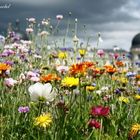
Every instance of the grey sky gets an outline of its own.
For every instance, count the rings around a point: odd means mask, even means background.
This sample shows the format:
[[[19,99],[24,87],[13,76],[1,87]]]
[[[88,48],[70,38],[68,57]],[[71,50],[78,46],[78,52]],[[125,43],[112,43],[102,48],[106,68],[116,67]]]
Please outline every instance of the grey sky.
[[[101,32],[104,41],[101,45],[101,47],[106,48],[110,48],[115,45],[117,45],[122,48],[129,50],[129,49],[131,45],[131,41],[133,37],[136,33],[140,32],[140,1],[138,0],[23,0],[0,0],[0,5],[4,4],[5,3],[11,3],[11,7],[8,9],[0,9],[0,29],[2,30],[3,27],[6,27],[8,22],[13,21],[17,18],[24,22],[26,17],[35,17],[39,20],[50,17],[54,19],[57,14],[63,14],[65,19],[61,22],[63,22],[61,26],[59,27],[63,29],[63,25],[65,25],[68,17],[68,12],[71,11],[72,13],[72,19],[77,18],[78,18],[79,24],[79,35],[81,38],[81,40],[85,40],[84,39],[81,33],[82,26],[85,24],[87,28],[87,33],[89,36],[93,36],[93,38],[91,38],[91,44],[95,45],[95,37],[98,32]]]

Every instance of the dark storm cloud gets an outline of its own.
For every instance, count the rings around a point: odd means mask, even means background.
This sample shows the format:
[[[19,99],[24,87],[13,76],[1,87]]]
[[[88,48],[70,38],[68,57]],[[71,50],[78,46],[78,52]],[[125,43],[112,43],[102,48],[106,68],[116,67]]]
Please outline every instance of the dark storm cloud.
[[[15,18],[20,18],[21,16],[24,18],[29,16],[40,17],[40,18],[46,16],[54,16],[57,14],[61,13],[65,15],[70,11],[72,12],[74,16],[82,20],[94,22],[102,21],[101,22],[109,20],[109,18],[112,18],[112,14],[113,14],[116,9],[116,12],[118,8],[123,5],[128,1],[126,0],[116,0],[118,1],[110,0],[80,0],[74,1],[76,0],[64,1],[62,0],[62,2],[61,4],[55,3],[54,2],[52,6],[50,3],[48,5],[48,1],[42,1],[43,5],[32,5],[31,3],[35,3],[34,2],[33,0],[30,1],[30,4],[27,2],[22,3],[18,3],[13,0],[12,0],[12,4],[11,8],[7,9],[0,9],[0,15],[1,21],[3,18],[4,22],[7,18],[7,20]],[[0,1],[4,1],[2,0],[0,0]]]
[[[38,1],[34,0],[23,0],[25,1],[19,0],[0,0],[0,2],[4,2],[8,1],[12,3],[12,6],[8,9],[0,9],[0,30],[2,30],[2,28],[6,28],[8,22],[14,22],[17,18],[21,20],[22,26],[23,27],[25,27],[25,19],[28,17],[34,17],[38,19],[36,20],[42,20],[40,19],[51,17],[49,18],[55,19],[56,14],[62,14],[64,15],[64,19],[60,27],[62,30],[65,26],[66,28],[66,24],[68,17],[68,12],[72,12],[72,15],[71,20],[74,20],[74,18],[78,18],[79,29],[80,31],[84,24],[86,24],[87,28],[87,32],[90,34],[96,33],[100,31],[100,32],[105,34],[104,37],[107,42],[107,39],[110,40],[110,36],[115,34],[120,35],[118,32],[120,32],[124,30],[126,31],[131,29],[132,33],[132,36],[139,28],[138,24],[138,20],[140,20],[139,12],[136,10],[139,10],[140,3],[136,0],[82,0],[42,0]],[[128,39],[128,38],[127,34],[124,40]],[[135,24],[135,26],[131,25]],[[129,35],[130,39],[131,35]],[[111,43],[110,46],[112,45]]]

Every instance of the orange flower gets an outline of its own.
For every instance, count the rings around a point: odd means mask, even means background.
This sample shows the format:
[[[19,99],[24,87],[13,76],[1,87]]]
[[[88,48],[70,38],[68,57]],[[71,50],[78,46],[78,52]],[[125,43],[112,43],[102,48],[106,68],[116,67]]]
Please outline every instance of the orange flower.
[[[61,80],[62,79],[55,74],[47,74],[49,75],[44,75],[40,77],[40,81],[45,82],[45,83],[48,82]]]
[[[93,71],[94,74],[101,74],[101,68],[94,68]]]
[[[105,65],[104,67],[106,68],[106,72],[110,74],[112,74],[116,72],[118,70],[116,68],[111,65]]]
[[[106,69],[106,73],[107,72],[110,74],[112,74],[116,72],[117,71],[116,68],[109,68],[111,69]]]
[[[140,80],[140,74],[138,75],[136,75],[136,79],[139,80]]]
[[[5,71],[10,69],[12,67],[4,63],[0,63],[0,71]]]
[[[105,69],[96,67],[95,69],[95,67],[91,69],[93,73],[92,73],[94,78],[101,76],[104,72],[104,70]]]
[[[113,68],[113,66],[111,65],[105,65],[103,66],[107,69]]]
[[[87,69],[86,65],[85,65],[82,63],[78,64],[73,64],[70,68],[69,70],[71,75],[82,74],[86,74],[86,67]]]
[[[86,61],[82,63],[84,65],[88,68],[96,65],[95,64],[95,63],[88,61]]]
[[[121,61],[117,61],[116,64],[118,67],[123,67],[124,65],[125,64]]]
[[[11,68],[12,67],[4,63],[0,63],[0,76],[5,77],[6,76],[5,72],[6,70],[10,70]]]

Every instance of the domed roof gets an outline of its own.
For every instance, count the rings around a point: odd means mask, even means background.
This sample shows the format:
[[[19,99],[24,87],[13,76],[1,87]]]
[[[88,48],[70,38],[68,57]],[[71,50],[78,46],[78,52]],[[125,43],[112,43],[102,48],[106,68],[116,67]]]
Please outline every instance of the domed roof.
[[[140,48],[140,33],[136,34],[138,35],[135,35],[132,41],[132,47],[130,48]]]

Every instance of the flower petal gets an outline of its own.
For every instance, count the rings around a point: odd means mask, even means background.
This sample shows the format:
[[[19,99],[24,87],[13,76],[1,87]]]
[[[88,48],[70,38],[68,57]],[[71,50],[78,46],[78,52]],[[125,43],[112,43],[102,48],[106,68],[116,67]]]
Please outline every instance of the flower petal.
[[[33,101],[37,101],[39,96],[43,96],[42,95],[44,87],[42,83],[37,83],[33,85],[31,85],[28,89],[28,90],[30,94],[31,100]]]

